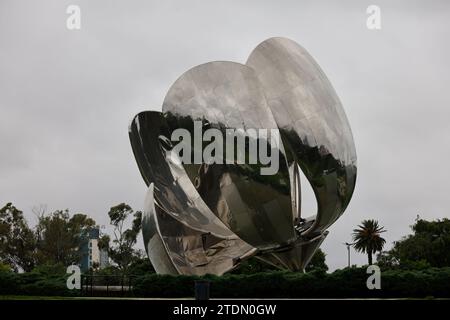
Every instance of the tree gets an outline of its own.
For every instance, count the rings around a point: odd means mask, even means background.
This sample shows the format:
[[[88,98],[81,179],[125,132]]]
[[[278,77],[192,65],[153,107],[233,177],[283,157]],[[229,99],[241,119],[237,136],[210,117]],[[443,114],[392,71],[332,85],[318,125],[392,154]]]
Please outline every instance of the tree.
[[[328,266],[326,264],[326,254],[319,248],[314,254],[307,266],[306,265],[305,271],[310,272],[310,271],[319,270],[327,271],[328,270]]]
[[[8,265],[15,271],[21,269],[24,271],[30,271],[35,265],[35,258],[36,240],[33,231],[28,226],[22,211],[18,210],[12,203],[7,203],[4,207],[0,209],[0,262]]]
[[[426,221],[418,217],[412,228],[413,234],[409,235],[398,241],[394,242],[393,248],[386,253],[385,256],[379,257],[383,262],[388,255],[392,260],[397,262],[393,265],[405,269],[422,269],[428,266],[435,267],[446,267],[450,266],[450,220],[446,218],[434,221]]]
[[[133,248],[136,243],[138,235],[141,229],[142,212],[138,211],[134,212],[130,206],[124,203],[122,203],[111,208],[108,214],[110,218],[110,222],[114,229],[114,238],[111,243],[111,238],[107,235],[102,236],[99,242],[99,248],[107,250],[110,258],[115,262],[123,274],[127,273],[129,267],[135,259],[140,257],[139,251]],[[134,217],[131,228],[125,230],[125,224],[130,216]]]
[[[384,227],[379,226],[378,221],[374,220],[364,220],[358,228],[353,230],[353,236],[354,246],[355,250],[364,253],[368,254],[368,261],[369,265],[372,265],[372,255],[378,251],[382,251],[383,248],[386,241],[385,239],[381,237],[381,233],[385,232]]]
[[[129,274],[134,275],[141,275],[145,274],[154,273],[156,272],[153,267],[149,259],[145,253],[139,250],[135,259],[134,258],[128,269]]]
[[[230,272],[233,274],[250,274],[262,272],[268,272],[280,270],[280,269],[265,262],[261,260],[256,257],[251,257],[241,262],[237,268]]]
[[[79,249],[82,239],[89,230],[96,225],[94,220],[83,214],[75,214],[71,218],[68,209],[64,210],[58,210],[48,215],[43,214],[39,217],[39,221],[36,229],[36,233],[38,238],[37,247],[37,256],[40,264],[61,264],[65,266],[79,262],[81,257]]]

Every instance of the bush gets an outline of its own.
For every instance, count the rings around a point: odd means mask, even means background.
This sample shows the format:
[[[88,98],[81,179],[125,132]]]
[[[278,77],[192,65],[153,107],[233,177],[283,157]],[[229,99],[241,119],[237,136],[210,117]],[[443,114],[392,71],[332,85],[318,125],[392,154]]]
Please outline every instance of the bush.
[[[11,269],[10,266],[9,266],[5,264],[2,264],[0,261],[0,273],[4,272],[8,272],[12,270]]]
[[[328,274],[320,270],[305,274],[281,271],[243,275],[229,274],[220,277],[210,275],[199,277],[158,275],[154,274],[138,277],[135,282],[134,292],[135,296],[150,297],[192,297],[194,293],[194,281],[202,279],[211,281],[211,297],[216,298],[332,298],[371,298],[434,297],[450,297],[450,268],[405,271],[401,270],[390,270],[382,273],[381,280],[381,290],[369,290],[366,286],[366,281],[369,276],[364,268],[347,268]]]
[[[430,268],[422,270],[391,270],[383,271],[381,275],[381,290],[368,290],[366,286],[368,275],[365,268],[352,267],[325,274],[324,270],[318,270],[304,274],[284,271],[266,272],[251,274],[227,274],[223,276],[206,275],[202,277],[194,276],[179,276],[159,275],[151,273],[135,277],[133,284],[133,295],[139,297],[194,297],[194,284],[196,280],[209,280],[211,284],[211,297],[216,298],[378,298],[401,298],[450,297],[450,268]],[[66,285],[67,275],[57,268],[42,267],[27,273],[19,274],[6,270],[0,271],[0,294],[9,295],[71,296],[81,294],[76,290],[67,290]]]
[[[133,291],[136,296],[161,297],[192,297],[194,294],[194,281],[199,277],[187,276],[174,276],[164,275],[151,274],[139,277],[134,282],[134,286]]]
[[[66,283],[67,277],[62,267],[58,265],[52,266],[45,266],[45,265],[34,269],[33,271],[26,273],[0,272],[0,295],[18,295],[41,296],[72,296],[78,293],[67,289]]]
[[[0,294],[8,295],[13,294],[15,294],[19,289],[19,287],[17,279],[16,274],[9,270],[5,268],[1,268],[0,271]]]

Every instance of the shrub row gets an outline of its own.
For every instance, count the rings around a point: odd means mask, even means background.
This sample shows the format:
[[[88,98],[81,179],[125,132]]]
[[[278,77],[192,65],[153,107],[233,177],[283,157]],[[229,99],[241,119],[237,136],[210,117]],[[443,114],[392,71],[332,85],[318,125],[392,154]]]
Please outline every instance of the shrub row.
[[[367,290],[366,281],[369,276],[364,268],[351,268],[328,273],[318,271],[309,273],[275,272],[248,274],[228,274],[220,277],[209,275],[203,277],[148,274],[136,277],[133,282],[133,295],[140,297],[194,297],[194,284],[196,280],[209,280],[211,284],[211,297],[217,298],[377,298],[450,297],[450,268],[433,268],[417,271],[391,270],[382,272],[381,279],[381,290]],[[66,275],[59,273],[51,273],[33,272],[22,274],[18,274],[10,272],[0,272],[0,295],[79,296],[79,291],[66,289]]]
[[[41,269],[27,273],[18,274],[8,271],[7,272],[3,271],[0,272],[0,295],[16,295],[39,296],[75,296],[79,294],[79,292],[68,290],[66,284],[67,276],[59,270],[45,270],[49,272],[43,272]]]
[[[133,289],[136,296],[149,297],[188,297],[194,295],[194,286],[195,280],[206,279],[211,282],[210,287],[211,297],[216,298],[332,298],[401,298],[450,297],[450,268],[430,269],[419,271],[386,271],[381,274],[381,290],[368,290],[366,283],[369,276],[363,268],[342,269],[329,274],[322,272],[312,272],[304,274],[300,273],[284,272],[259,273],[247,275],[226,275],[219,277],[210,275],[203,277],[148,275],[137,278]]]

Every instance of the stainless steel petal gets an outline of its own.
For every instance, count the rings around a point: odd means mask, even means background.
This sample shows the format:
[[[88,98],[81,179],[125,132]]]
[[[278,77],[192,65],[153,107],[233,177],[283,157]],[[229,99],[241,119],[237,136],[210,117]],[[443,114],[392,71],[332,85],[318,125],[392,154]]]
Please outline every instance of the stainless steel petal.
[[[289,175],[283,147],[271,145],[272,150],[279,154],[279,169],[276,174],[266,176],[259,174],[260,164],[226,164],[196,165],[184,164],[187,173],[202,198],[218,218],[243,240],[260,249],[278,248],[294,241],[296,237],[294,230]],[[185,128],[195,135],[194,121],[202,121],[202,130],[217,128],[225,135],[226,129],[277,129],[277,125],[267,104],[259,83],[252,69],[244,65],[232,62],[210,62],[193,68],[182,75],[170,88],[163,103],[163,111],[167,116],[170,128],[174,129],[178,127]]]
[[[323,233],[309,240],[304,241],[300,241],[292,248],[287,248],[282,251],[263,253],[259,256],[256,257],[259,259],[282,269],[287,269],[293,271],[304,271],[304,270],[314,255],[317,250],[325,239],[328,234],[328,230]]]
[[[157,273],[162,274],[175,274],[196,275],[213,274],[220,275],[237,267],[242,259],[249,257],[256,253],[256,249],[250,247],[241,240],[237,238],[233,239],[221,239],[209,233],[200,232],[183,224],[155,204],[156,203],[153,196],[154,189],[152,183],[148,190],[143,218],[143,229],[144,241],[147,253]]]
[[[142,231],[146,252],[156,272],[160,274],[170,274],[177,275],[179,272],[168,253],[168,250],[160,234],[157,219],[157,213],[155,208],[154,195],[153,197],[154,189],[154,184],[151,183],[146,196],[142,220]]]
[[[255,72],[262,85],[269,105],[282,135],[290,166],[297,162],[313,188],[318,204],[318,212],[312,225],[304,228],[299,224],[298,229],[302,231],[302,236],[314,237],[322,232],[334,222],[345,210],[353,194],[356,178],[356,153],[351,130],[342,106],[332,86],[323,72],[308,52],[295,42],[284,38],[271,38],[258,45],[251,54],[247,63]],[[302,212],[302,218],[308,216]]]
[[[192,185],[183,168],[172,161],[169,156],[171,147],[170,140],[170,131],[163,115],[158,112],[144,112],[137,115],[130,125],[129,132],[131,144],[141,173],[149,188],[143,221],[143,231],[144,241],[149,257],[159,273],[204,274],[208,273],[221,274],[236,267],[242,257],[248,256],[257,250],[240,239],[232,232],[209,210]]]

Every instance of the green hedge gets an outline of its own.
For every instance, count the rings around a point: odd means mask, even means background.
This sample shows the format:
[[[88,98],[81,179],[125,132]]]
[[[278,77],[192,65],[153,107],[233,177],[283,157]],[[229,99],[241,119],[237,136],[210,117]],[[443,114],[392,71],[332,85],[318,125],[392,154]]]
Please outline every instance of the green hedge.
[[[75,296],[80,293],[72,290],[68,290],[66,285],[67,275],[62,270],[60,266],[45,266],[32,271],[33,272],[19,274],[8,271],[0,271],[0,295],[17,295],[40,296]]]
[[[134,295],[145,297],[188,297],[194,295],[194,280],[205,279],[211,280],[211,298],[244,298],[248,297],[255,298],[401,298],[450,297],[450,268],[430,269],[419,271],[388,271],[382,272],[381,281],[381,290],[367,290],[366,281],[369,276],[364,268],[354,268],[349,269],[339,270],[329,274],[322,272],[313,272],[304,274],[288,272],[280,272],[260,273],[248,275],[238,275],[210,276],[200,277],[148,275],[137,278],[134,287]]]
[[[433,268],[417,271],[392,270],[382,272],[381,279],[381,290],[368,290],[366,286],[367,274],[364,268],[350,268],[336,271],[332,273],[318,272],[305,273],[279,272],[258,273],[246,275],[228,274],[220,277],[209,275],[203,277],[187,276],[174,276],[150,274],[139,276],[133,282],[134,289],[133,294],[138,297],[194,297],[194,281],[202,279],[211,280],[211,297],[216,298],[360,298],[379,298],[450,297],[450,268]],[[66,275],[60,272],[38,270],[33,272],[22,274],[0,271],[0,295],[79,296],[79,291],[66,289]]]

